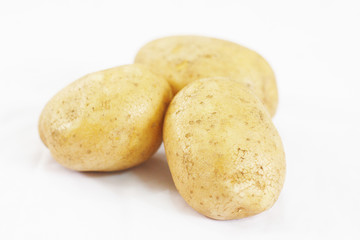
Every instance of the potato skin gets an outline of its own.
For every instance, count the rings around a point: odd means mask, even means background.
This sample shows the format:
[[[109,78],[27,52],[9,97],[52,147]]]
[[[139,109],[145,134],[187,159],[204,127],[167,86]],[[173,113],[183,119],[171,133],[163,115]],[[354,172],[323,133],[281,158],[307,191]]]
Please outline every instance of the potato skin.
[[[202,78],[215,77],[227,77],[245,84],[259,97],[272,116],[275,114],[278,102],[278,93],[274,74],[268,63],[257,53],[249,49],[232,42],[213,38],[197,36],[172,36],[155,40],[150,42],[140,49],[135,59],[135,63],[144,64],[148,66],[156,73],[163,76],[171,84],[174,94],[191,82]]]
[[[200,213],[210,218],[222,220],[241,218],[257,214],[271,207],[277,199],[283,186],[285,175],[285,157],[281,140],[271,120],[270,116],[258,98],[242,84],[223,78],[211,78],[195,81],[184,88],[176,95],[170,104],[165,117],[163,135],[166,154],[171,173],[177,189],[187,203]]]
[[[135,64],[117,67],[89,74],[77,80],[57,93],[47,104],[41,114],[39,121],[39,131],[41,139],[49,149],[52,155],[59,163],[68,168],[80,171],[111,171],[122,170],[140,164],[151,156],[160,146],[162,139],[162,124],[166,108],[172,97],[171,89],[168,83],[160,77],[156,76],[144,67]]]

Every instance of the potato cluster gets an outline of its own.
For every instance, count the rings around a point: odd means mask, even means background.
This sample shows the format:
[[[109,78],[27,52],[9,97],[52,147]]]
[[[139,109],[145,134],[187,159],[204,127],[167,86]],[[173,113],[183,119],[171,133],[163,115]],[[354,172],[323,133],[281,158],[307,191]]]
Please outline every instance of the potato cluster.
[[[79,171],[117,171],[133,167],[147,160],[159,147],[163,138],[167,160],[176,188],[187,203],[201,214],[214,219],[224,220],[241,218],[257,214],[271,207],[277,199],[283,186],[285,175],[285,155],[280,137],[270,118],[275,114],[278,98],[276,83],[273,72],[265,60],[255,52],[232,42],[211,38],[195,36],[175,36],[156,40],[147,44],[138,52],[134,64],[121,66],[89,74],[75,81],[63,89],[50,100],[42,111],[39,121],[39,133],[43,143],[47,146],[55,160],[67,168]]]

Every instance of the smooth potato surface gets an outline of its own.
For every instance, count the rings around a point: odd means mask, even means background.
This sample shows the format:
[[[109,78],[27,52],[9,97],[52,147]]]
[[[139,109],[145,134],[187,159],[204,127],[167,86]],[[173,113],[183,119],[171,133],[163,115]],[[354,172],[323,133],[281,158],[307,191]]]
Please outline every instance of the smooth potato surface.
[[[259,99],[242,84],[223,78],[211,78],[196,81],[188,85],[176,95],[169,106],[165,119],[163,132],[166,155],[174,182],[179,192],[188,204],[203,215],[216,219],[237,219],[257,214],[271,207],[277,199],[283,186],[285,174],[285,158],[281,140],[271,120],[270,116]]]
[[[244,84],[254,92],[261,100],[272,116],[275,114],[278,102],[278,93],[274,74],[268,63],[257,53],[249,49],[232,42],[218,39],[198,36],[174,36],[158,39],[150,42],[140,49],[135,59],[135,63],[139,63],[147,65],[156,73],[164,77],[171,84],[174,94],[191,82],[200,78],[215,77],[228,77]]]
[[[68,168],[80,171],[111,171],[122,170],[139,164],[149,158],[158,148],[162,140],[162,126],[165,110],[172,97],[171,89],[166,80],[154,75],[144,67],[135,64],[117,67],[89,74],[77,80],[62,90],[51,99],[45,107],[39,119],[39,131],[41,139],[49,149],[52,155],[59,163]]]

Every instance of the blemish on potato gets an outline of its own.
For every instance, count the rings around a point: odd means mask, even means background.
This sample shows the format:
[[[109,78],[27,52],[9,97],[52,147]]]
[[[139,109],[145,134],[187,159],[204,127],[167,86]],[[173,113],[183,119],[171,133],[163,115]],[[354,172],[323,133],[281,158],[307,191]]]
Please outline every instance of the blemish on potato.
[[[165,79],[161,79],[145,68],[139,65],[128,65],[105,70],[84,76],[59,92],[56,97],[51,99],[40,116],[39,125],[44,125],[39,130],[56,161],[68,168],[80,171],[114,171],[128,168],[148,159],[161,143],[161,128],[154,127],[154,123],[161,125],[166,107],[163,103],[171,100],[171,89]],[[140,84],[146,88],[134,91],[134,86]],[[134,114],[132,122],[126,120],[130,114]],[[131,106],[139,106],[143,109],[132,108]],[[149,87],[155,85],[155,89]],[[122,126],[127,127],[125,131]],[[69,157],[72,161],[68,161]]]
[[[164,142],[170,169],[175,183],[185,200],[196,210],[212,218],[219,219],[231,219],[240,218],[256,214],[272,206],[281,189],[284,175],[284,167],[280,168],[284,162],[280,139],[263,105],[253,93],[244,89],[244,85],[224,79],[203,79],[192,83],[176,95],[177,106],[171,105],[165,119],[164,132]],[[169,154],[172,150],[177,151],[186,151],[186,156]],[[257,113],[259,110],[264,113],[262,121]],[[176,116],[177,110],[183,110],[181,115]],[[194,192],[190,196],[187,192],[189,188]],[[239,101],[238,95],[242,96],[245,101]],[[270,191],[273,197],[264,196]],[[177,175],[181,176],[182,182],[177,179]],[[257,144],[257,140],[262,140],[261,144]],[[266,188],[267,184],[271,184],[271,188]],[[199,104],[202,100],[206,105]],[[192,134],[190,139],[186,134]],[[277,167],[282,171],[277,172]],[[275,132],[275,136],[271,135]],[[275,144],[278,148],[274,148]]]
[[[236,211],[238,212],[242,212],[244,209],[245,208],[239,207],[238,207]]]

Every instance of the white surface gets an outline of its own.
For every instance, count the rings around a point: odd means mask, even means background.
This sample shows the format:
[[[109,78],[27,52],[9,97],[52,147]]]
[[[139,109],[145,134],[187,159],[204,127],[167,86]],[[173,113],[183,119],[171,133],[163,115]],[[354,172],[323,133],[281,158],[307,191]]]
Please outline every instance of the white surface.
[[[318,239],[341,236],[345,239],[360,239],[360,173],[360,137],[360,46],[360,10],[359,1],[229,1],[60,1],[56,2],[45,1],[0,1],[0,239],[246,239],[276,239],[311,238]],[[195,34],[212,36],[232,40],[256,50],[268,60],[276,72],[280,94],[280,104],[274,121],[282,137],[287,157],[287,179],[280,198],[273,208],[257,216],[235,221],[214,221],[199,215],[184,202],[175,189],[162,148],[152,159],[139,167],[123,172],[107,174],[88,174],[73,172],[65,169],[55,162],[39,139],[37,131],[37,120],[43,106],[62,87],[85,74],[118,65],[131,63],[137,50],[150,39],[173,34]]]

